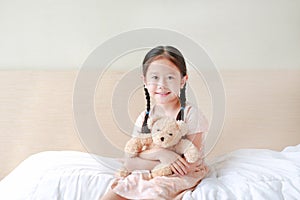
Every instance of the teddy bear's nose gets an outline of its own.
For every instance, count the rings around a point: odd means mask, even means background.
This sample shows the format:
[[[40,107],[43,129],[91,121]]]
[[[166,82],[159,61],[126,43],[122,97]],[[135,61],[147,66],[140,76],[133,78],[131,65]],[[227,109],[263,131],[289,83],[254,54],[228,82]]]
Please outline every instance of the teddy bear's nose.
[[[162,137],[159,139],[163,142],[164,141],[164,137]]]

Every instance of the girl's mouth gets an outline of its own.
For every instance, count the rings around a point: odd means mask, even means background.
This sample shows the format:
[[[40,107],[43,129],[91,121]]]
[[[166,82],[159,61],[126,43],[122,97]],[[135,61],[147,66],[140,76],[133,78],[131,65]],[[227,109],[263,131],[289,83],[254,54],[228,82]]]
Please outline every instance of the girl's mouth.
[[[172,92],[166,92],[162,93],[156,92],[155,94],[159,95],[163,97],[164,97],[170,94]]]

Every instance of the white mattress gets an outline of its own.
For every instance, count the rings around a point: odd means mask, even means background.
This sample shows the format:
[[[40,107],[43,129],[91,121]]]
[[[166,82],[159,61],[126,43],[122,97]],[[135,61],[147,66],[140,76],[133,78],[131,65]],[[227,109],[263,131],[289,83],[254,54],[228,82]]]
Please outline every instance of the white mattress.
[[[6,177],[0,183],[0,199],[13,200],[39,199],[48,200],[73,200],[77,199],[84,200],[97,200],[105,193],[113,178],[114,171],[121,166],[121,163],[115,159],[101,157],[80,152],[68,151],[48,151],[35,154],[24,161]],[[210,174],[198,185],[194,191],[185,193],[184,200],[197,199],[269,199],[300,199],[300,145],[297,146],[288,147],[281,152],[278,152],[265,149],[245,149],[232,152],[216,158],[212,162],[208,163],[211,169]]]

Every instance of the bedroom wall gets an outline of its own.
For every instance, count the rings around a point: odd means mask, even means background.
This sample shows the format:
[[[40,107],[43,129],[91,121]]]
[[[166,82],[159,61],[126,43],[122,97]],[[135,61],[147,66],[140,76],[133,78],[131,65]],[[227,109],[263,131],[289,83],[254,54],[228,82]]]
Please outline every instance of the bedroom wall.
[[[247,1],[232,0],[224,1],[193,1],[185,2],[177,0],[151,1],[134,0],[129,2],[111,1],[73,1],[69,0],[53,1],[17,1],[1,0],[0,5],[0,138],[0,179],[6,175],[28,156],[41,151],[52,150],[73,150],[86,151],[76,132],[72,107],[72,94],[76,76],[82,64],[90,53],[103,42],[122,32],[145,27],[163,28],[177,31],[189,37],[202,46],[220,71],[223,79],[226,92],[226,117],[222,134],[216,146],[209,155],[209,159],[226,152],[241,148],[265,148],[280,150],[286,146],[300,143],[300,135],[298,131],[300,127],[300,87],[300,37],[299,14],[300,1],[263,0]],[[101,101],[110,103],[109,92],[122,73],[134,66],[139,66],[145,52],[138,52],[133,56],[129,55],[116,65],[103,81],[106,83],[102,87],[107,93],[106,99],[96,94],[96,99],[100,102],[96,106],[96,112],[106,129],[112,128],[115,134],[119,133],[111,119],[109,107]],[[204,93],[199,96],[201,106],[205,114],[211,119],[211,107],[209,94],[203,88]],[[130,104],[130,115],[133,120],[143,105],[143,95],[137,92],[131,101],[139,100],[140,104]],[[124,143],[124,137],[116,137],[112,133],[112,141],[121,147]],[[199,85],[197,81],[203,82],[197,78],[191,85]],[[101,113],[109,114],[102,119]]]
[[[0,69],[60,69],[65,68],[70,69],[79,68],[90,53],[102,43],[117,34],[134,29],[146,27],[162,28],[177,31],[189,37],[202,46],[220,69],[287,68],[299,68],[299,49],[300,37],[299,14],[300,1],[266,0],[228,0],[224,1],[214,0],[209,1],[199,0],[193,0],[186,2],[178,0],[159,0],[149,1],[131,0],[130,2],[114,0],[110,1],[80,0],[43,1],[33,0],[24,1],[18,0],[14,1],[0,0],[0,56]]]

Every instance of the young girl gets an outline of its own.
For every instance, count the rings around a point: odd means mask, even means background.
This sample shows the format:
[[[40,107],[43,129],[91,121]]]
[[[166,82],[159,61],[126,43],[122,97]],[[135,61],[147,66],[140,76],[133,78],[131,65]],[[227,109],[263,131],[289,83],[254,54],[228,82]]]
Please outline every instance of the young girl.
[[[165,115],[175,118],[178,120],[184,120],[187,124],[189,128],[189,132],[185,137],[193,142],[198,148],[203,156],[203,135],[208,129],[208,124],[206,119],[199,110],[186,101],[185,91],[188,78],[185,61],[183,56],[176,48],[169,46],[158,46],[147,53],[143,62],[143,73],[144,89],[147,101],[147,109],[141,113],[136,122],[134,134],[139,134],[136,132],[149,133],[150,131],[147,126],[148,117],[155,114],[157,106],[163,111]],[[124,178],[117,178],[107,193],[101,200],[136,199],[181,199],[185,191],[195,188],[203,178],[207,174],[208,170],[202,157],[198,162],[191,164],[175,152],[161,148],[157,148],[144,151],[134,158],[127,158],[125,165],[128,170],[141,170],[135,172]],[[160,162],[169,163],[174,175],[151,178],[150,172],[144,170],[150,170]],[[150,100],[150,96],[154,100],[154,104]]]

